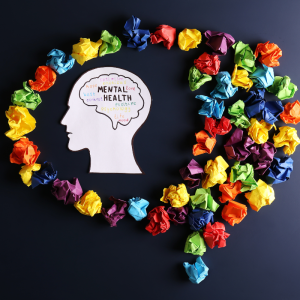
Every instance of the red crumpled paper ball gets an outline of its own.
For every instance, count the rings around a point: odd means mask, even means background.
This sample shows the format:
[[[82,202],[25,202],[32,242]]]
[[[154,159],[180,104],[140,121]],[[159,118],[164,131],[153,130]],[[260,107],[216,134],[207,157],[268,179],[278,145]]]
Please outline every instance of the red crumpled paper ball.
[[[218,56],[216,55],[211,55],[205,52],[197,59],[194,60],[194,63],[197,69],[199,69],[200,72],[205,73],[209,75],[214,75],[218,74],[220,67],[220,63],[221,63]]]
[[[175,41],[176,37],[176,28],[174,28],[168,25],[161,25],[157,27],[155,32],[150,34],[150,40],[152,44],[156,44],[162,42],[163,42],[163,45],[169,50],[173,45]]]
[[[56,80],[56,74],[50,67],[46,66],[39,66],[36,71],[35,73],[35,77],[36,81],[34,82],[31,80],[29,80],[29,84],[32,90],[35,90],[39,92],[48,90],[49,88],[53,86]]]
[[[215,138],[217,134],[220,135],[224,135],[230,132],[232,128],[232,126],[230,122],[230,120],[223,116],[219,121],[213,118],[211,118],[205,117],[205,128],[203,128],[207,131]]]
[[[168,213],[165,211],[164,206],[159,206],[157,207],[156,207],[148,213],[147,219],[150,220],[149,224],[144,228],[154,236],[160,233],[165,233],[170,227],[170,219]]]
[[[210,222],[209,222],[204,229],[203,234],[204,239],[207,245],[212,249],[216,246],[218,245],[218,249],[226,246],[226,239],[231,235],[225,232],[225,226],[224,224],[219,222],[215,222],[212,226]]]

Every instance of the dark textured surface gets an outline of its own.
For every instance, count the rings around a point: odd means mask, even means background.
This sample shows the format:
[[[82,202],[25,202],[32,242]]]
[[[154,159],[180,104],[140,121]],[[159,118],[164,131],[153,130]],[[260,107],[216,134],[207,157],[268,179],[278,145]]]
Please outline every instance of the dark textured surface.
[[[248,215],[240,224],[233,227],[226,223],[226,231],[231,234],[224,249],[208,249],[203,259],[209,268],[209,276],[199,285],[190,284],[182,265],[183,261],[194,262],[196,257],[183,253],[185,240],[190,232],[188,226],[174,226],[166,233],[153,237],[145,230],[146,220],[139,222],[128,216],[120,222],[117,228],[110,228],[101,215],[91,218],[82,215],[72,207],[67,207],[53,197],[48,186],[40,186],[33,190],[22,183],[18,173],[21,166],[10,164],[8,158],[13,145],[13,141],[1,136],[1,208],[0,212],[1,238],[1,299],[75,299],[218,299],[257,299],[292,300],[300,298],[298,284],[300,263],[299,252],[300,205],[299,200],[300,148],[293,156],[295,169],[289,182],[274,186],[276,199],[271,206],[262,208],[259,214],[249,208]],[[92,189],[100,195],[105,206],[111,205],[108,199],[110,195],[127,200],[133,196],[140,196],[150,201],[150,209],[160,204],[163,187],[181,182],[178,169],[186,165],[192,157],[192,146],[195,142],[194,133],[204,128],[204,118],[196,115],[201,103],[193,97],[199,93],[208,94],[215,85],[215,79],[194,93],[189,90],[187,76],[194,59],[205,51],[212,52],[203,42],[198,48],[185,53],[175,45],[169,52],[162,44],[150,45],[140,53],[125,46],[116,54],[92,60],[81,66],[76,63],[72,70],[63,75],[58,75],[57,81],[51,89],[41,94],[43,102],[33,114],[37,121],[37,128],[27,136],[37,144],[42,153],[39,161],[50,160],[58,170],[60,180],[78,177],[84,191]],[[289,75],[295,84],[300,85],[299,52],[300,3],[296,1],[171,1],[123,1],[68,1],[34,2],[10,1],[2,5],[1,26],[1,124],[2,132],[9,130],[4,113],[10,103],[10,97],[14,90],[22,88],[22,81],[33,79],[36,68],[46,62],[48,52],[55,47],[69,53],[81,36],[97,41],[103,28],[120,37],[123,43],[122,31],[125,21],[133,14],[142,19],[141,28],[153,32],[158,25],[167,24],[177,28],[177,34],[184,28],[196,28],[203,32],[208,29],[228,32],[236,39],[250,44],[253,50],[258,42],[270,41],[278,44],[283,52],[279,67],[275,68],[276,75]],[[81,73],[98,66],[114,66],[126,69],[138,75],[148,86],[153,97],[152,108],[148,119],[134,139],[136,158],[146,175],[88,174],[89,151],[72,152],[67,149],[68,137],[60,122],[67,109],[67,100],[72,86]],[[197,160],[203,167],[207,160],[226,153],[222,146],[228,137],[218,136],[216,146],[212,154],[199,156]],[[221,70],[233,71],[233,49],[225,57],[221,57]],[[226,103],[226,107],[239,99],[245,99],[247,93],[241,90]],[[220,193],[216,186],[212,191],[216,200]],[[216,214],[216,220],[221,220],[221,209]],[[275,96],[268,94],[267,100],[276,100]],[[245,204],[246,199],[242,196],[237,199]],[[281,127],[282,121],[275,124]],[[281,149],[277,155],[283,154]]]

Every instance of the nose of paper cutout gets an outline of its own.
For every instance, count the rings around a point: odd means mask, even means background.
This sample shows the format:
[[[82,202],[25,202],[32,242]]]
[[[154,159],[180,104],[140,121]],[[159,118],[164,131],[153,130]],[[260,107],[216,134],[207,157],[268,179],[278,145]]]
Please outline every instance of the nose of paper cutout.
[[[143,109],[144,105],[144,100],[141,95],[141,91],[137,83],[128,77],[117,74],[107,74],[94,78],[93,78],[86,82],[84,84],[80,89],[79,94],[81,100],[88,106],[96,106],[96,112],[105,115],[111,120],[113,129],[117,129],[119,123],[123,126],[128,125],[131,121],[139,116],[139,111]]]

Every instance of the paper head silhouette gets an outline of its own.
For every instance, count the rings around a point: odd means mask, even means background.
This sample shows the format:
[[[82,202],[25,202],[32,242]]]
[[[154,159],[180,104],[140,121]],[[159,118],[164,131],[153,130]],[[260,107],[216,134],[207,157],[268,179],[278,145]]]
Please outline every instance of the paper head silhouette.
[[[142,172],[135,159],[133,149],[133,139],[135,134],[147,119],[151,105],[151,96],[147,87],[139,77],[132,73],[122,69],[111,67],[104,67],[90,70],[82,75],[75,84],[71,92],[68,104],[69,108],[61,123],[67,126],[66,130],[69,134],[69,142],[68,146],[71,151],[78,151],[84,149],[89,149],[91,159],[90,164],[90,172],[97,173],[118,173],[141,174]]]

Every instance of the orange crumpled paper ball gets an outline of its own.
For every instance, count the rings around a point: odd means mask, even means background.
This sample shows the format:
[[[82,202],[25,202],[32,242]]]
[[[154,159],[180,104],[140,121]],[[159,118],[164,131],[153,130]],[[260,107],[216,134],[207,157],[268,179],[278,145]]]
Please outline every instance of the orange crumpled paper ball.
[[[300,121],[300,103],[297,99],[296,101],[292,103],[288,102],[284,107],[284,111],[280,114],[280,118],[287,124],[298,124]]]
[[[20,164],[24,163],[26,165],[34,165],[36,161],[40,154],[40,151],[36,150],[39,148],[37,146],[32,143],[34,142],[29,141],[29,139],[25,137],[24,137],[17,141],[14,145],[14,147],[12,152],[10,155],[10,161],[11,163]]]
[[[229,200],[228,204],[224,206],[224,207],[222,211],[222,218],[226,221],[232,226],[234,226],[234,224],[238,224],[244,219],[247,214],[247,206],[245,205],[232,200]]]
[[[216,139],[212,137],[211,139],[208,134],[203,130],[202,130],[194,135],[196,135],[197,145],[196,143],[193,147],[193,155],[195,156],[200,155],[206,153],[211,153],[216,143]]]
[[[56,74],[50,67],[46,66],[39,66],[36,71],[35,73],[35,77],[36,81],[34,82],[31,80],[29,80],[29,84],[32,90],[35,90],[39,92],[48,90],[49,88],[53,86],[56,80]]]
[[[235,199],[237,195],[241,193],[241,189],[242,185],[241,181],[237,180],[235,183],[231,182],[230,181],[230,177],[228,177],[227,181],[228,182],[220,185],[219,186],[219,191],[222,192],[222,196],[219,197],[219,201],[222,203],[226,203],[228,201],[233,200]]]
[[[260,62],[265,65],[269,67],[275,67],[280,65],[281,64],[277,61],[282,55],[282,51],[277,44],[271,43],[269,43],[269,41],[265,43],[258,43],[254,54],[257,59],[258,56],[260,52],[261,56],[259,59]]]

